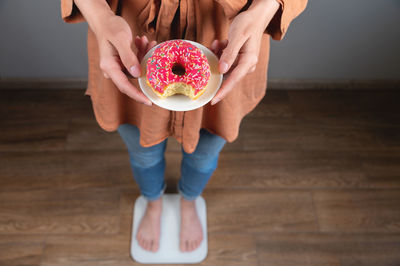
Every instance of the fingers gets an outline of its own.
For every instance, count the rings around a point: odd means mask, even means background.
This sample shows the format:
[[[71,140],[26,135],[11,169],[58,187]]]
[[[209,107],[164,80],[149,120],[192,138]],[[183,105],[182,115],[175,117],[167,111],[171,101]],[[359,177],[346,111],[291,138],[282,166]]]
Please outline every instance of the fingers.
[[[238,82],[247,74],[255,71],[258,59],[259,47],[259,40],[256,38],[251,38],[242,44],[243,45],[239,50],[234,59],[229,67],[231,68],[229,74],[225,74],[223,78],[228,77],[224,80],[221,88],[214,97],[211,103],[213,105],[217,103],[225,97],[232,89],[235,85]],[[223,60],[224,53],[219,61]],[[228,45],[224,52],[229,48],[229,42]],[[235,60],[238,64],[234,67]]]
[[[225,49],[223,49],[222,54],[220,58],[219,65],[219,71],[224,74],[225,73],[229,70],[232,65],[237,57],[240,50],[247,39],[243,36],[238,34],[237,35],[233,35],[233,37],[229,39]]]
[[[104,78],[110,78],[120,91],[128,96],[133,99],[144,104],[151,106],[152,104],[150,100],[137,88],[131,83],[127,77],[128,73],[124,73],[126,66],[125,67],[126,59],[122,59],[122,56],[114,45],[107,41],[103,40],[99,42],[100,54],[100,67],[103,72]],[[146,37],[142,37],[140,43],[142,49],[146,49],[149,45],[148,41]],[[132,52],[134,60],[137,59],[130,47],[127,50]],[[154,46],[154,43],[150,44]]]
[[[151,101],[137,88],[130,83],[128,79],[124,73],[120,69],[112,67],[113,68],[106,69],[106,72],[111,79],[121,92],[127,95],[131,98],[146,105],[151,106]]]
[[[211,47],[210,47],[214,54],[216,54],[218,58],[220,58],[222,54],[222,52],[226,47],[228,43],[228,40],[226,39],[222,41],[216,40],[216,39],[212,42]]]
[[[136,36],[135,39],[135,44],[138,49],[138,51],[142,51],[141,52],[145,50],[148,44],[148,40],[146,36],[141,36],[143,37]]]
[[[136,56],[131,47],[131,42],[130,38],[126,37],[127,38],[114,38],[111,42],[118,52],[120,58],[125,68],[129,71],[131,75],[137,78],[140,77],[141,73],[141,69],[138,58]]]
[[[141,36],[143,37],[136,36],[135,40],[135,44],[138,50],[137,55],[137,57],[139,61],[140,63],[146,52],[147,47],[149,43],[147,37],[145,36]]]
[[[146,36],[141,36],[143,37],[136,36],[135,40],[135,44],[138,49],[138,53],[137,57],[139,61],[140,62],[141,62],[146,53],[158,43],[154,40],[150,42]]]
[[[211,49],[215,54],[217,50],[217,45],[219,41],[216,39],[215,38],[211,45]]]

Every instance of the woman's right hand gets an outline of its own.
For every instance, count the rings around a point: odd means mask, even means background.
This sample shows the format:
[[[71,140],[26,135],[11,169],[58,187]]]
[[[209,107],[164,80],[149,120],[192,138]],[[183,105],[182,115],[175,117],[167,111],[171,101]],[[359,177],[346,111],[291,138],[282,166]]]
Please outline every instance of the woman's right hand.
[[[137,37],[133,40],[133,34],[129,25],[123,18],[114,14],[104,0],[86,1],[74,0],[78,7],[88,22],[89,26],[95,34],[98,42],[100,61],[100,67],[105,78],[110,78],[121,92],[127,95],[133,99],[144,104],[151,106],[151,101],[144,95],[142,91],[132,84],[129,80],[127,74],[137,78],[141,76],[141,71],[140,60],[152,47],[156,45],[155,41],[149,42],[146,36]],[[134,41],[138,51],[137,56],[132,49],[132,42]]]

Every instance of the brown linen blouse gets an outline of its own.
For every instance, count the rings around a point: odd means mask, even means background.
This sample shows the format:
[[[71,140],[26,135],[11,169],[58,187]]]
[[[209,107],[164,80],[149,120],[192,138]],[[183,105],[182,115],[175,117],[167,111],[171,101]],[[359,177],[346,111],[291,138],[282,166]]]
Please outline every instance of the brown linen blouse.
[[[89,66],[88,85],[85,94],[91,97],[94,112],[97,122],[105,131],[115,131],[120,124],[128,123],[136,125],[140,130],[140,144],[145,147],[151,146],[159,143],[169,136],[174,136],[186,152],[191,153],[195,150],[198,142],[200,129],[204,128],[230,142],[234,141],[238,136],[240,122],[245,115],[252,111],[265,95],[270,45],[270,35],[275,40],[281,40],[284,36],[291,21],[305,9],[308,0],[279,0],[280,8],[265,31],[262,40],[258,63],[254,72],[246,75],[223,100],[213,106],[209,103],[203,107],[190,111],[170,111],[159,107],[155,105],[149,106],[139,103],[120,92],[111,79],[105,79],[99,66],[99,55],[96,37],[89,27],[87,43]],[[228,28],[235,15],[247,8],[251,1],[241,0],[115,0],[107,0],[113,12],[123,17],[130,26],[134,35],[146,35],[150,41],[155,40],[161,42],[170,39],[184,39],[196,41],[210,48],[213,39],[224,40],[228,35]],[[61,0],[61,9],[62,19],[68,23],[83,22],[84,18],[72,0]],[[131,77],[130,81],[139,88],[137,79]],[[136,48],[133,44],[132,49],[136,52]]]

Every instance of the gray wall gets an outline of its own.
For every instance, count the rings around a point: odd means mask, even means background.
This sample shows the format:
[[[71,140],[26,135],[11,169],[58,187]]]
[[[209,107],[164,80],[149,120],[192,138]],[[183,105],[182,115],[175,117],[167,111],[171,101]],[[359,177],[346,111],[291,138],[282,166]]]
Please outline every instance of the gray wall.
[[[399,79],[400,61],[400,0],[310,0],[307,9],[299,18],[294,20],[283,41],[272,43],[269,78],[331,79]],[[77,24],[68,24],[61,21],[59,1],[49,0],[0,0],[0,77],[5,78],[21,77],[28,78],[84,78],[87,74],[86,34],[87,25],[83,23]]]

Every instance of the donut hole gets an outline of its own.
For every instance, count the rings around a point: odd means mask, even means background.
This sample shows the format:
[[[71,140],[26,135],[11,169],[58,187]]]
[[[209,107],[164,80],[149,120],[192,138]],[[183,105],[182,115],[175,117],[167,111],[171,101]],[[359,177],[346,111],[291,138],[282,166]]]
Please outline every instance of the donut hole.
[[[182,64],[178,63],[174,63],[172,67],[172,71],[175,75],[182,76],[184,75],[186,71],[185,72],[185,68]]]

